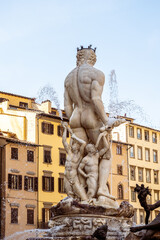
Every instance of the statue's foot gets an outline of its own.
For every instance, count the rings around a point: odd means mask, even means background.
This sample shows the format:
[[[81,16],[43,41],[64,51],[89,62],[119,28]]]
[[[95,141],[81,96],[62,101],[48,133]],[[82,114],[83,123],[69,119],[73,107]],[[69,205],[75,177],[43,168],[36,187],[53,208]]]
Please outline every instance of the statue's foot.
[[[113,200],[116,200],[114,196],[111,195],[105,191],[101,189],[99,189],[97,193],[98,196],[104,196]]]

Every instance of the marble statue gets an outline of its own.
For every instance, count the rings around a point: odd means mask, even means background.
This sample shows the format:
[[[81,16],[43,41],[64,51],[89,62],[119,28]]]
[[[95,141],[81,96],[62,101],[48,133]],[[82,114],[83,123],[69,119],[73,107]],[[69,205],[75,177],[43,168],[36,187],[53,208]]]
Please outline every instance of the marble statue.
[[[78,173],[85,178],[86,187],[88,188],[87,193],[87,200],[96,197],[99,201],[103,202],[109,199],[114,199],[114,197],[110,195],[107,185],[107,181],[109,176],[111,165],[111,152],[110,141],[107,141],[113,127],[120,125],[124,120],[122,119],[108,118],[105,112],[103,103],[101,97],[105,80],[103,72],[93,67],[96,61],[95,49],[92,49],[90,45],[88,48],[77,49],[77,67],[69,73],[65,80],[64,107],[66,114],[69,119],[69,124],[73,132],[76,137],[87,144],[84,156],[78,152],[74,155],[81,155],[82,160],[77,160],[77,167],[79,164]],[[101,135],[102,132],[106,132],[106,140]],[[80,185],[84,189],[84,184],[79,180]],[[70,149],[69,155],[73,155]],[[96,144],[99,137],[98,145]]]
[[[63,144],[65,149],[67,153],[67,156],[65,164],[64,182],[64,186],[68,196],[74,197],[76,195],[82,199],[80,200],[87,200],[87,196],[85,191],[83,187],[81,186],[78,178],[77,171],[79,164],[83,156],[84,150],[86,143],[86,142],[82,140],[75,136],[65,123],[61,124],[64,128],[62,139]],[[67,143],[66,138],[67,129],[68,129],[71,135],[71,143],[69,144]]]

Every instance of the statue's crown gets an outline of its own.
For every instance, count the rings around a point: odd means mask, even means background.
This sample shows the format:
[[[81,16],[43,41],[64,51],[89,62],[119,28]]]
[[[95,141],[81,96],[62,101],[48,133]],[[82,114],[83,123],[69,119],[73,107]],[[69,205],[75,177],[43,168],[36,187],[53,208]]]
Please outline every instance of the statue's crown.
[[[90,49],[94,51],[95,52],[96,52],[96,48],[93,49],[91,44],[90,46],[89,44],[88,48],[84,48],[83,46],[80,46],[80,48],[77,48],[77,52],[82,50],[85,49]]]

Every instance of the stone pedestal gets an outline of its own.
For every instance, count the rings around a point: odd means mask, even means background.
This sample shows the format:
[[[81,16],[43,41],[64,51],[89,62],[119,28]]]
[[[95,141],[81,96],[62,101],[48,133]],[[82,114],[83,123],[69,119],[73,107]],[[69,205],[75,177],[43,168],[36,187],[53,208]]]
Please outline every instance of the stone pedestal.
[[[51,236],[52,236],[54,240],[67,239],[92,239],[91,236],[98,227],[103,225],[107,223],[108,227],[107,238],[109,240],[120,240],[125,239],[128,234],[129,234],[130,228],[132,226],[132,222],[129,218],[121,217],[107,216],[101,215],[81,214],[75,215],[77,214],[69,214],[67,215],[60,216],[54,217],[51,221],[50,219],[49,225],[51,228]],[[56,231],[58,226],[59,227],[59,231],[54,232]]]

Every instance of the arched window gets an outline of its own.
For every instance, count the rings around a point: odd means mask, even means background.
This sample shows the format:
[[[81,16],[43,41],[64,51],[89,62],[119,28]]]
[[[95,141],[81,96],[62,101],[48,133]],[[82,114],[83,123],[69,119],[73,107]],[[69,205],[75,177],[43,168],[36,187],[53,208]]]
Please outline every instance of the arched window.
[[[123,186],[124,185],[120,184],[118,186],[118,199],[123,199]]]

